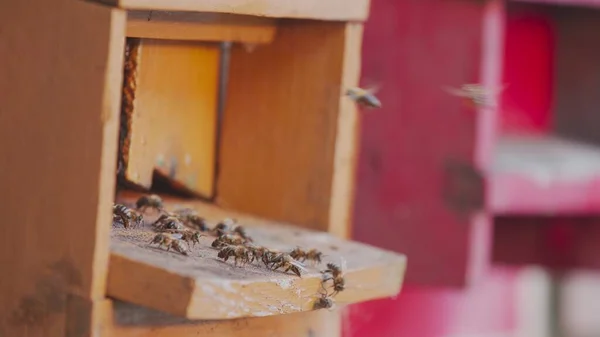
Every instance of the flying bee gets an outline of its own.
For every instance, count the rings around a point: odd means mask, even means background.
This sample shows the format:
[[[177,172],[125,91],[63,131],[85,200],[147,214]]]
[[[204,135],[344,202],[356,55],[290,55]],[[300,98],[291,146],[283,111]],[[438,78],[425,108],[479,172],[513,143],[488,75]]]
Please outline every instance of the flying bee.
[[[251,253],[246,246],[238,246],[228,245],[219,250],[218,257],[222,259],[226,262],[230,257],[235,257],[234,263],[237,267],[239,262],[243,265],[250,262],[251,257]]]
[[[357,103],[367,108],[381,108],[382,105],[380,101],[374,94],[377,90],[375,88],[367,89],[363,89],[358,87],[354,87],[346,90],[345,95],[349,97]]]
[[[163,214],[151,225],[156,231],[179,230],[183,230],[184,227],[180,220],[175,216],[168,214]]]
[[[311,261],[314,263],[321,263],[322,261],[323,253],[315,249],[310,249],[309,251],[305,251],[298,247],[296,248],[290,252],[290,255],[295,259],[299,261],[303,262],[307,260]]]
[[[113,204],[113,222],[115,218],[120,220],[125,228],[136,228],[143,223],[143,216],[135,211],[122,204]]]
[[[161,197],[155,194],[150,194],[152,195],[146,195],[139,198],[136,203],[136,209],[141,212],[145,212],[146,208],[151,208],[157,210],[158,212],[162,212],[163,208],[164,208],[163,201]]]
[[[245,239],[246,242],[253,242],[252,238],[247,234],[246,229],[242,226],[238,225],[233,229],[233,233],[235,233],[237,234],[244,239]]]
[[[298,261],[292,258],[289,254],[285,253],[280,253],[274,257],[269,261],[270,269],[275,270],[280,269],[284,269],[284,273],[290,271],[291,271],[298,276],[301,277],[301,271],[307,271],[305,267]]]
[[[456,96],[461,97],[465,99],[467,104],[471,107],[484,107],[482,106],[492,107],[494,106],[493,101],[495,97],[507,87],[507,84],[499,88],[492,89],[486,88],[480,84],[463,84],[460,88],[444,87],[443,89],[450,94]]]
[[[333,284],[333,292],[330,296],[334,296],[341,291],[345,290],[345,280],[343,276],[343,269],[335,264],[331,263],[327,263],[327,269],[321,272],[323,273],[322,282],[323,284],[329,280],[332,280]]]
[[[321,293],[317,298],[313,305],[313,310],[324,309],[328,309],[332,308],[334,304],[334,300],[326,293]]]

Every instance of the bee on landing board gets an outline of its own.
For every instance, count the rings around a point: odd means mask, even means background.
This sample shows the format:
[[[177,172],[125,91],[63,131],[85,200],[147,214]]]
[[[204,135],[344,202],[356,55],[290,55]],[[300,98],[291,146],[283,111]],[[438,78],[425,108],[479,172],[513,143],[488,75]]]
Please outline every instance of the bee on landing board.
[[[155,231],[162,232],[160,231],[175,230],[183,230],[184,227],[181,221],[175,216],[167,214],[162,214],[152,225]]]
[[[212,230],[213,234],[217,236],[220,236],[226,234],[231,231],[232,227],[237,223],[237,219],[227,218],[217,224]]]
[[[187,250],[188,251],[182,241],[174,238],[167,234],[162,233],[158,233],[154,237],[149,244],[158,244],[159,247],[166,246],[168,252],[172,248],[177,252],[183,255],[188,256]]]
[[[334,296],[341,291],[345,290],[345,280],[343,276],[343,268],[341,268],[335,264],[331,263],[327,263],[327,269],[323,270],[322,273],[323,277],[322,278],[322,285],[324,288],[324,283],[332,279],[333,285],[333,292],[330,296]]]
[[[113,223],[115,218],[121,221],[121,222],[126,229],[139,227],[143,222],[143,216],[135,211],[121,204],[113,204]]]
[[[271,270],[283,269],[284,273],[291,271],[299,277],[301,277],[301,273],[302,271],[306,272],[307,271],[303,264],[296,260],[292,258],[289,254],[285,253],[280,253],[270,259],[268,265]]]
[[[174,239],[169,236],[169,235],[161,233],[155,235],[149,244],[152,245],[152,244],[156,244],[160,247],[164,246],[162,245],[168,246],[170,245],[172,240]]]
[[[241,237],[247,242],[253,242],[253,240],[247,233],[245,228],[240,225],[238,225],[233,229],[233,233],[235,233]]]
[[[468,106],[473,108],[482,107],[494,107],[494,98],[507,87],[507,85],[501,86],[503,87],[493,89],[487,88],[480,84],[465,84],[460,87],[461,88],[443,87],[443,89],[450,94],[455,96],[464,98]]]
[[[139,198],[136,202],[136,207],[139,212],[145,212],[146,208],[150,208],[154,209],[159,212],[162,212],[163,208],[164,208],[163,201],[161,197],[155,194],[150,194],[152,195],[146,195]]]
[[[205,232],[209,230],[208,224],[207,223],[205,219],[197,215],[189,215],[184,218],[184,224],[188,225],[188,226],[200,231]]]
[[[301,262],[306,262],[304,261],[308,260],[314,263],[321,263],[322,261],[323,253],[315,249],[311,249],[307,251],[304,250],[298,247],[296,248],[290,252],[290,255],[295,259]]]
[[[182,237],[181,239],[186,242],[189,246],[191,241],[191,244],[192,242],[194,247],[196,243],[200,244],[199,238],[206,235],[199,234],[201,233],[197,231],[185,230],[182,233]]]
[[[169,251],[171,247],[172,248],[177,252],[183,255],[188,256],[189,246],[186,250],[186,247],[182,241],[178,240],[172,240],[167,248],[167,251]]]
[[[240,246],[228,245],[219,250],[218,257],[222,259],[226,262],[230,257],[234,257],[234,263],[236,267],[239,264],[244,265],[250,262],[251,257],[251,253],[246,246]]]
[[[374,94],[377,90],[376,88],[364,89],[358,87],[354,87],[346,90],[345,95],[353,100],[360,105],[370,109],[379,108],[382,106],[381,102]]]
[[[209,230],[207,220],[199,216],[196,210],[189,208],[180,208],[173,211],[172,216],[176,217],[186,226],[199,231],[205,232]]]
[[[246,240],[240,236],[231,234],[223,234],[218,237],[212,242],[211,246],[214,248],[221,248],[225,246],[226,245],[240,245],[245,244]]]
[[[313,310],[324,309],[331,309],[334,305],[334,300],[325,291],[324,293],[320,293],[319,295],[313,304]]]

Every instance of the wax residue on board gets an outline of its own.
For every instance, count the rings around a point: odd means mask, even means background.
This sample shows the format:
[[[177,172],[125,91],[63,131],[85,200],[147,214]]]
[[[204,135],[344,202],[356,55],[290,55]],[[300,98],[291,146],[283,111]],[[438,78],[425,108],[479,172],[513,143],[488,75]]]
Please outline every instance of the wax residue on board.
[[[289,288],[293,285],[293,281],[290,279],[283,279],[279,280],[275,280],[275,282],[280,288],[284,289],[284,290]]]

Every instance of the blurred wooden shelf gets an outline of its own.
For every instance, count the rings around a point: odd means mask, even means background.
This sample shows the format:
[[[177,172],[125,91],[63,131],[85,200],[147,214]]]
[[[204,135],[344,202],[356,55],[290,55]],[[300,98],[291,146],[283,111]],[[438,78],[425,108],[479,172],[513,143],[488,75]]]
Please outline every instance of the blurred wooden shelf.
[[[213,237],[202,237],[199,246],[193,247],[189,257],[148,245],[155,233],[147,229],[132,229],[114,228],[111,233],[111,252],[108,281],[108,295],[117,299],[144,306],[189,319],[225,319],[277,315],[311,310],[321,287],[321,271],[327,262],[342,264],[342,259],[346,261],[345,277],[346,289],[334,298],[336,304],[345,304],[398,295],[406,266],[405,256],[372,247],[367,245],[340,239],[324,232],[306,230],[285,224],[277,223],[222,209],[216,206],[196,201],[185,202],[172,199],[167,202],[167,207],[179,205],[193,208],[213,224],[227,217],[237,218],[240,223],[247,227],[256,244],[280,250],[291,250],[297,246],[322,250],[325,256],[323,263],[317,267],[306,264],[308,270],[301,278],[291,274],[268,270],[256,263],[242,267],[235,267],[231,261],[226,263],[216,258],[217,250],[210,247]],[[132,202],[135,198],[124,196],[122,202]]]
[[[315,0],[258,0],[250,2],[246,0],[129,0],[94,0],[97,2],[126,9],[149,10],[182,11],[225,13],[271,17],[317,19],[325,20],[362,21],[367,18],[369,10],[369,0],[329,0],[325,1]]]
[[[323,310],[286,315],[283,321],[280,316],[270,316],[258,318],[245,318],[226,320],[190,320],[155,310],[120,301],[105,300],[102,306],[102,314],[104,318],[100,336],[143,337],[199,336],[208,337],[250,337],[270,335],[293,337],[320,336],[332,336],[339,332],[340,326],[340,317],[336,310],[331,311]]]
[[[555,137],[543,136],[507,136],[501,138],[497,145],[489,183],[490,193],[490,207],[495,214],[530,214],[537,215],[562,213],[567,214],[581,214],[598,213],[600,209],[600,148]]]

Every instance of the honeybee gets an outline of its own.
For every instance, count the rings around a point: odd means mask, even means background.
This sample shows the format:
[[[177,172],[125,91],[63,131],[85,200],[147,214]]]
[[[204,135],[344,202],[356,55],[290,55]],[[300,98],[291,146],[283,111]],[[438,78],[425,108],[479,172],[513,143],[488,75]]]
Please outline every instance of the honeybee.
[[[236,235],[227,234],[223,234],[214,240],[211,246],[215,248],[221,248],[225,246],[226,245],[241,245],[245,243],[245,241],[243,238]]]
[[[285,253],[280,253],[273,257],[269,261],[269,268],[273,270],[282,269],[286,272],[291,271],[298,276],[301,277],[301,271],[307,271],[305,267],[298,261],[292,258],[289,254]]]
[[[334,304],[334,300],[326,293],[321,293],[319,297],[316,300],[313,305],[313,310],[324,309],[328,309],[332,308]]]
[[[146,195],[139,198],[136,203],[136,207],[138,211],[143,212],[148,208],[152,208],[158,211],[158,212],[162,212],[163,208],[164,208],[163,201],[161,197],[155,194],[150,194],[152,195]]]
[[[468,105],[473,107],[486,106],[490,107],[494,105],[492,101],[495,96],[496,96],[508,86],[506,85],[499,88],[492,89],[486,88],[480,84],[463,84],[460,88],[444,87],[443,89],[450,94],[456,96],[461,97],[466,99]]]
[[[205,232],[209,230],[209,228],[205,219],[197,215],[189,215],[184,218],[184,224],[185,224],[195,229],[200,231]]]
[[[290,252],[290,255],[295,259],[299,261],[303,262],[307,260],[311,261],[315,263],[321,263],[322,261],[323,253],[315,249],[310,249],[309,251],[305,251],[298,247],[296,248]]]
[[[185,230],[181,232],[182,238],[181,236],[181,240],[185,241],[188,245],[189,246],[191,241],[192,242],[194,247],[196,243],[200,244],[199,238],[203,236],[205,236],[199,233],[198,231]]]
[[[234,228],[233,232],[237,234],[241,237],[247,242],[253,242],[253,240],[247,233],[245,228],[239,225]]]
[[[183,255],[188,256],[188,255],[187,251],[190,249],[186,249],[186,248],[182,241],[173,239],[175,240],[171,240],[170,244],[167,247],[167,251],[169,251],[171,247],[172,248],[179,253]]]
[[[214,227],[212,231],[218,236],[225,234],[230,231],[231,227],[235,225],[237,223],[237,219],[227,218],[220,222]]]
[[[333,292],[330,296],[334,296],[341,291],[345,290],[345,280],[343,276],[343,272],[341,268],[335,264],[331,263],[327,263],[327,269],[321,272],[323,273],[322,281],[324,283],[331,279],[333,283]]]
[[[198,215],[198,213],[195,209],[187,207],[180,207],[173,210],[173,214],[181,216],[196,215]]]
[[[251,256],[251,252],[244,246],[239,246],[227,245],[220,250],[217,257],[224,259],[225,263],[230,256],[235,258],[234,263],[236,267],[240,261],[242,265],[250,262]]]
[[[184,227],[180,220],[175,216],[167,214],[162,214],[152,225],[156,231],[177,230],[183,230]]]
[[[173,238],[165,234],[161,233],[155,235],[149,244],[151,245],[154,244],[158,244],[159,247],[162,247],[164,245],[168,247],[171,243],[172,240],[173,242]]]
[[[113,222],[115,218],[120,219],[122,223],[125,228],[136,228],[143,223],[143,216],[135,211],[121,204],[113,204]]]
[[[367,108],[381,108],[382,105],[380,101],[374,94],[377,90],[375,88],[367,89],[363,89],[358,87],[354,87],[346,90],[345,94],[357,103]]]
[[[188,208],[182,208],[174,210],[171,215],[179,218],[182,223],[187,226],[193,229],[199,230],[204,232],[209,230],[206,220],[198,215],[198,214],[194,209]]]

